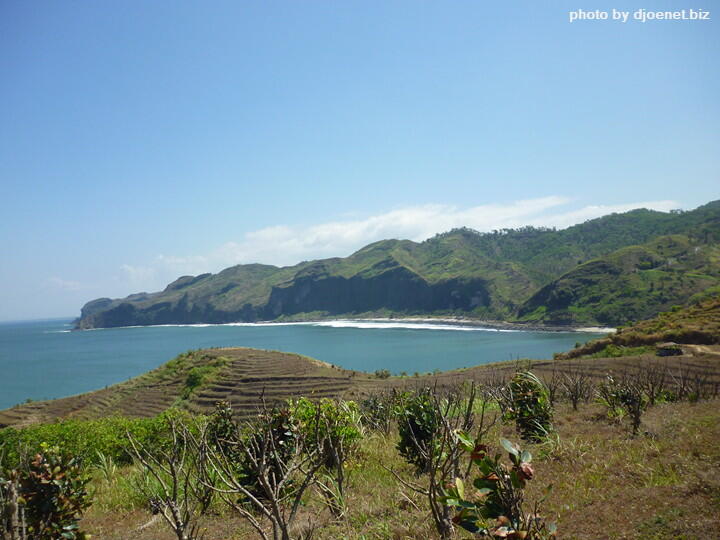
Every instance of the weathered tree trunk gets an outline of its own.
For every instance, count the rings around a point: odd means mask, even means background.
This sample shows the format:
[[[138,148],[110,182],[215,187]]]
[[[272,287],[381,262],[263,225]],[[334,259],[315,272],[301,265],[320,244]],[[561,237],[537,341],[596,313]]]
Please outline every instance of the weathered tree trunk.
[[[25,540],[25,532],[20,519],[21,510],[18,501],[17,485],[13,480],[7,483],[7,500],[5,509],[5,515],[7,518],[7,522],[9,529],[10,540]],[[3,533],[3,539],[6,537]]]

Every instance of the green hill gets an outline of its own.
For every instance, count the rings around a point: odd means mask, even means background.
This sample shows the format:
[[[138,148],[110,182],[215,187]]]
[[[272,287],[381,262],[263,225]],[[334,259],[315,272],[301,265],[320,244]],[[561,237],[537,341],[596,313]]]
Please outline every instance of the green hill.
[[[554,324],[606,324],[615,325],[648,318],[675,305],[685,304],[688,299],[711,288],[720,286],[720,244],[707,244],[686,235],[671,235],[657,238],[643,245],[623,248],[603,257],[584,263],[544,287],[530,298],[521,308],[519,314],[521,320]]]
[[[385,240],[368,245],[348,257],[310,261],[287,267],[254,264],[233,266],[217,274],[183,276],[160,292],[135,294],[123,299],[100,298],[83,306],[78,328],[163,324],[213,323],[364,314],[427,315],[460,315],[468,317],[541,322],[619,324],[630,318],[645,316],[718,283],[713,267],[720,238],[720,200],[690,211],[665,213],[641,209],[602,217],[562,230],[530,227],[484,233],[459,228],[419,243],[406,240]],[[646,301],[643,294],[652,283],[653,300]],[[627,312],[629,303],[639,304],[635,311]]]
[[[591,341],[566,353],[556,355],[557,358],[570,358],[607,353],[613,348],[617,354],[626,354],[629,349],[645,347],[667,342],[700,345],[700,352],[708,352],[704,345],[720,345],[720,290],[715,289],[708,297],[699,298],[690,305],[684,307],[676,306],[666,312],[662,312],[653,317],[622,328],[604,338]]]

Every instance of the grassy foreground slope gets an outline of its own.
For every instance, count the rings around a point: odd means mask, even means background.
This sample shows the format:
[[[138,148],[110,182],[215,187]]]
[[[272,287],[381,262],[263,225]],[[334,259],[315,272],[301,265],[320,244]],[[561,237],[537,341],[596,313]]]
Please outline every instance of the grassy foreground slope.
[[[718,538],[720,527],[720,411],[717,399],[657,404],[643,415],[642,435],[632,439],[627,424],[617,419],[608,420],[603,407],[589,400],[581,400],[577,411],[560,394],[556,396],[555,433],[543,443],[522,445],[532,452],[535,475],[527,497],[531,503],[545,496],[545,486],[554,485],[543,506],[543,515],[557,522],[561,538],[700,539]],[[348,383],[345,395],[356,397],[394,387],[455,384],[472,378],[493,385],[506,378],[518,367],[512,363],[483,366],[431,376],[381,379],[357,373],[345,372],[303,357],[246,349],[215,349],[183,355],[145,376],[119,386],[114,409],[67,407],[78,397],[60,401],[73,418],[92,417],[124,410],[132,414],[147,415],[151,412],[138,402],[161,386],[175,390],[164,398],[181,407],[202,407],[202,396],[228,397],[236,406],[256,399],[261,387],[256,385],[254,398],[244,393],[254,387],[242,385],[249,379],[257,382],[259,373],[251,372],[238,380],[238,391],[225,392],[221,373],[231,368],[253,370],[273,360],[295,362],[294,367],[307,370],[294,380],[308,379],[305,395],[330,395],[338,390],[323,393],[310,389],[319,382]],[[322,495],[312,490],[304,500],[293,532],[293,538],[312,537],[325,540],[343,538],[356,540],[437,538],[424,497],[403,486],[396,477],[411,483],[423,482],[397,452],[398,432],[392,428],[389,433],[368,431],[347,467],[347,515],[339,520],[329,512]],[[104,461],[92,468],[94,503],[81,522],[81,528],[104,540],[170,540],[176,537],[165,524],[150,513],[147,502],[136,486],[145,479],[140,465]],[[550,383],[581,372],[597,383],[609,372],[651,372],[666,369],[678,377],[701,378],[707,388],[720,384],[720,359],[711,352],[697,352],[663,360],[651,354],[626,358],[596,358],[533,362],[532,370]],[[201,521],[206,540],[235,540],[258,538],[247,522],[218,502],[210,506]],[[517,441],[514,425],[498,422],[485,438],[493,451],[501,451],[497,441],[502,437]],[[278,363],[272,367],[273,393],[278,398],[284,385]],[[95,403],[99,393],[85,395],[76,405]],[[45,421],[60,410],[45,405]],[[10,410],[22,414],[35,410],[29,405]],[[198,381],[198,369],[202,371],[199,384],[188,390],[187,380]],[[456,538],[472,538],[471,534],[459,530]]]
[[[544,497],[543,489],[552,483],[553,488],[542,507],[543,515],[557,522],[559,535],[561,539],[713,540],[720,536],[720,412],[716,400],[694,403],[668,403],[655,406],[644,415],[643,427],[650,435],[630,439],[626,426],[602,419],[602,409],[594,404],[582,404],[576,412],[564,403],[556,410],[557,437],[544,444],[523,446],[532,452],[535,476],[527,498],[531,502]],[[414,470],[399,456],[397,431],[388,434],[368,433],[363,441],[359,453],[348,466],[347,516],[339,521],[330,514],[321,496],[312,492],[302,506],[293,533],[297,539],[312,533],[317,540],[347,539],[352,540],[405,540],[437,538],[424,498],[401,485],[388,469],[393,469],[405,482],[419,482]],[[175,536],[163,522],[152,517],[132,486],[143,477],[138,468],[126,466],[107,478],[99,471],[93,485],[97,493],[95,502],[80,525],[104,540],[175,540]],[[212,507],[202,524],[206,540],[245,540],[259,537],[244,520],[220,507]],[[501,436],[517,441],[513,426],[498,424],[487,436],[488,443],[496,450]],[[455,536],[460,539],[475,538],[460,529]]]
[[[384,240],[367,246],[348,257],[309,261],[283,268],[257,264],[232,266],[215,275],[183,276],[157,293],[138,293],[123,299],[100,298],[84,305],[77,327],[83,328],[182,323],[214,323],[360,314],[456,314],[487,319],[512,319],[520,315],[525,320],[615,324],[623,323],[627,311],[618,298],[628,290],[639,297],[651,282],[659,287],[653,301],[642,304],[637,313],[646,314],[669,303],[679,303],[683,295],[717,283],[717,274],[706,271],[717,257],[717,246],[720,239],[720,200],[687,212],[665,213],[641,209],[609,215],[561,230],[531,227],[482,233],[460,228],[419,243],[406,240]],[[592,295],[580,295],[563,305],[565,292],[588,279],[594,282]],[[671,234],[678,246],[666,249],[653,239]],[[634,261],[642,265],[643,280],[636,279]],[[619,271],[623,275],[622,286],[612,288]],[[679,257],[684,261],[681,265],[671,262]],[[617,251],[636,245],[627,252]],[[698,246],[702,254],[694,256]]]

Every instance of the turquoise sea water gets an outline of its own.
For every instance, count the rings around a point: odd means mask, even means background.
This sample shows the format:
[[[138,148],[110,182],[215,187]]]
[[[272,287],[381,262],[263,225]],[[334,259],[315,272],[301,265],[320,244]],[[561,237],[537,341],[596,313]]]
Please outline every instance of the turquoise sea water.
[[[36,400],[67,396],[104,387],[127,379],[154,368],[186,350],[216,346],[243,346],[300,353],[347,368],[368,371],[387,368],[394,373],[411,373],[467,367],[477,364],[521,358],[551,358],[553,352],[568,350],[578,341],[586,341],[600,335],[595,333],[502,331],[465,327],[394,322],[335,321],[322,323],[210,325],[135,327],[71,332],[71,320],[0,323],[0,410],[30,398]]]

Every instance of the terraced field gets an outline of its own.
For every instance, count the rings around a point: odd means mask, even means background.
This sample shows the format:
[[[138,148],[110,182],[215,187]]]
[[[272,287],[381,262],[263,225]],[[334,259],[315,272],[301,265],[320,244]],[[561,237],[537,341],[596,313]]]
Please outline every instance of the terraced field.
[[[245,348],[219,348],[186,353],[156,369],[126,382],[93,392],[60,399],[21,405],[0,412],[0,427],[26,425],[38,422],[50,422],[60,418],[88,419],[114,415],[149,418],[174,405],[198,413],[210,412],[217,401],[228,400],[240,418],[252,416],[264,402],[268,404],[294,397],[338,397],[358,399],[371,393],[427,385],[449,387],[468,380],[490,383],[507,379],[519,364],[512,362],[493,364],[423,376],[379,378],[367,373],[345,370],[301,355]],[[641,370],[646,373],[665,372],[669,378],[682,381],[690,388],[701,386],[707,394],[720,395],[720,346],[691,346],[685,346],[683,356],[660,358],[653,355],[613,358],[591,358],[551,361],[533,361],[531,365],[534,372],[548,381],[568,373],[583,372],[596,381],[606,376],[608,372],[620,373],[626,370]],[[198,386],[188,387],[191,373],[198,370],[202,374]]]
[[[351,388],[354,372],[339,369],[304,356],[252,349],[224,349],[219,352],[232,360],[218,373],[215,380],[194,394],[188,401],[188,408],[194,412],[209,412],[218,401],[229,401],[238,415],[242,417],[255,413],[264,400],[268,404],[299,396],[326,397],[341,397]]]
[[[217,401],[229,400],[241,417],[255,412],[263,399],[268,403],[304,395],[323,397],[340,397],[351,387],[353,379],[361,374],[336,368],[329,365],[300,355],[241,348],[229,349],[212,349],[187,353],[144,375],[105,389],[66,398],[20,405],[0,412],[0,427],[51,421],[58,418],[73,418],[84,419],[115,415],[134,417],[153,416],[174,405],[196,412],[210,412]],[[187,387],[192,368],[201,370],[203,375],[201,384],[194,388]]]

